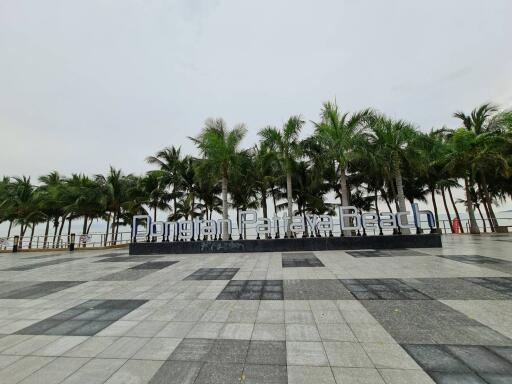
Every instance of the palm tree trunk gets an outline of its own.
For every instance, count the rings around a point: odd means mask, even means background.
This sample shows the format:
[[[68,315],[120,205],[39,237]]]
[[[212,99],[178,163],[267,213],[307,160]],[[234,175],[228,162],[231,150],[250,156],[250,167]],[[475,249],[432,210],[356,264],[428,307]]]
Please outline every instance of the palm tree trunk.
[[[28,247],[30,250],[32,247],[32,245],[34,234],[36,224],[34,223],[32,223],[30,238],[29,244]]]
[[[491,226],[495,229],[499,226],[495,213],[492,206],[492,199],[489,194],[488,187],[485,175],[482,171],[481,173],[481,179],[486,206],[488,207],[489,212],[490,216]]]
[[[55,218],[53,225],[54,225],[54,232],[53,237],[52,248],[55,248],[56,241],[58,228],[59,224],[59,219],[57,218],[59,217]],[[62,218],[64,221],[64,216]]]
[[[82,232],[82,234],[86,234],[87,229],[88,217],[86,214],[84,217]]]
[[[43,244],[43,249],[47,247],[48,236],[49,230],[50,221],[49,218],[46,222],[44,237]]]
[[[64,215],[62,218],[62,221],[59,228],[58,239],[57,243],[57,247],[59,246],[62,240],[61,238],[64,225],[66,217]]]
[[[478,196],[484,207],[484,209],[490,225],[491,232],[495,232],[495,230],[486,201],[485,196],[484,196],[481,183],[478,183]],[[486,232],[486,225],[485,218],[481,217],[483,221],[484,227],[484,232]]]
[[[476,207],[478,211],[483,224],[483,232],[485,233],[487,232],[487,228],[484,217],[480,208],[480,204],[476,204]]]
[[[110,228],[111,212],[109,212],[107,218],[107,223],[105,235],[104,241],[104,245],[105,247],[107,246],[109,231]]]
[[[449,210],[448,207],[444,188],[441,188],[441,193],[445,210],[449,223],[450,228],[452,233],[453,233],[453,228],[452,224],[451,215]]]
[[[342,206],[349,206],[350,202],[347,182],[346,169],[340,167],[340,178],[341,194],[341,198]],[[344,226],[350,226],[350,221],[349,219],[344,217],[343,222],[344,222]],[[352,231],[348,230],[343,231],[343,232],[345,236],[350,236]]]
[[[274,210],[274,215],[277,216],[277,206],[275,192],[275,186],[272,186],[271,192],[272,194]],[[276,225],[276,236],[279,237],[279,225]]]
[[[114,245],[116,245],[118,240],[119,230],[119,219],[120,213],[118,213],[117,217],[116,228],[114,241]]]
[[[448,187],[448,191],[451,202],[455,212],[456,217],[459,223],[461,233],[464,233],[464,231],[461,219],[455,202],[450,187]]]
[[[227,220],[228,218],[228,203],[227,199],[228,191],[227,192],[228,186],[228,181],[227,172],[225,171],[223,172],[222,181],[222,216],[223,220]],[[228,240],[229,238],[228,229],[228,225],[226,221],[223,221],[222,228],[222,240]]]
[[[480,232],[475,216],[473,205],[468,177],[467,175],[464,175],[464,179],[466,195],[466,201],[467,209],[470,221],[470,233],[473,234],[480,234]]]
[[[398,167],[395,167],[395,178],[397,191],[397,195],[398,205],[401,213],[402,212],[406,212],[407,209],[406,209],[404,193],[403,188],[403,182],[400,170]],[[404,234],[410,234],[410,232],[409,228],[401,228],[401,232]],[[407,224],[407,218],[403,216],[402,224]]]
[[[112,246],[114,243],[115,231],[116,225],[117,213],[115,210],[113,214],[112,226],[111,243]]]
[[[268,217],[268,210],[266,198],[266,191],[263,187],[260,192],[261,194],[261,199],[260,203],[262,207],[263,213],[263,217],[266,218]]]
[[[431,189],[430,192],[431,192],[431,196],[434,209],[435,220],[436,224],[436,228],[440,229],[439,228],[439,219],[437,203],[435,197],[435,189]]]
[[[393,211],[390,203],[386,195],[385,194],[381,194],[383,197],[388,208],[390,213],[393,213]]]
[[[71,215],[68,219],[68,228],[67,233],[68,237],[70,236],[71,232],[71,225],[73,218],[72,220],[72,216]]]
[[[87,228],[87,232],[85,233],[89,234],[90,230],[91,227],[93,222],[94,218],[91,218]]]
[[[292,176],[290,171],[288,171],[287,174],[287,186],[288,216],[287,231],[287,235],[290,239],[291,235],[291,221],[293,214],[293,207],[292,186]]]
[[[10,236],[11,231],[12,227],[12,221],[9,221],[9,225],[7,234],[7,238],[11,237]]]
[[[19,246],[20,250],[21,249],[23,244],[23,239],[25,231],[24,226],[22,223],[20,226],[19,244]]]

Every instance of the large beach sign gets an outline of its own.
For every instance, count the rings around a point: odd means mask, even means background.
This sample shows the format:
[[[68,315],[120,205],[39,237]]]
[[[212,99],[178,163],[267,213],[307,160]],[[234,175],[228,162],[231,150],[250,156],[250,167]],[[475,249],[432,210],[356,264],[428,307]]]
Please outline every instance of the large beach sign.
[[[289,229],[294,235],[319,232],[332,233],[336,227],[342,231],[347,231],[391,229],[414,229],[421,228],[421,218],[426,217],[428,226],[432,229],[436,228],[433,213],[428,210],[420,210],[417,204],[412,204],[412,212],[400,212],[396,213],[386,212],[369,212],[363,213],[353,206],[338,206],[338,216],[322,215],[310,215],[289,217],[285,215],[271,218],[258,217],[257,211],[249,210],[240,212],[237,222],[239,223],[238,233],[245,233],[249,229],[255,232],[257,238],[268,238],[278,233],[284,234]],[[150,215],[137,215],[133,217],[132,234],[132,240],[135,242],[151,238],[161,237],[167,240],[193,240],[221,238],[224,230],[231,239],[234,226],[231,219],[220,219],[216,220],[202,219],[171,221],[153,221]]]

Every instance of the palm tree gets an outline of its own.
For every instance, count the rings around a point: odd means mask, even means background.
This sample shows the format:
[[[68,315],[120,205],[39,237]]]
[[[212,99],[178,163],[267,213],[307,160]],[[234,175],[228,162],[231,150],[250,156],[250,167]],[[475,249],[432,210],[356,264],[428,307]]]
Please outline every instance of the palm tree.
[[[286,236],[291,237],[290,225],[293,214],[292,172],[294,163],[302,156],[302,150],[299,139],[299,134],[305,122],[298,116],[291,116],[285,124],[282,130],[272,127],[268,127],[261,130],[259,134],[262,139],[262,145],[273,151],[276,159],[286,177],[287,206],[289,221]]]
[[[260,202],[260,206],[262,209],[264,218],[268,218],[268,213],[267,198],[272,195],[272,188],[276,181],[272,167],[273,163],[272,154],[267,147],[257,145],[253,148],[252,153],[254,162],[252,172],[253,170],[252,178],[254,181],[259,194]]]
[[[168,203],[171,199],[171,194],[166,190],[165,181],[160,177],[160,173],[157,171],[152,171],[154,172],[149,172],[140,180],[141,184],[141,189],[146,197],[146,201],[145,202],[148,207],[153,210],[153,220],[156,221],[157,217],[157,210],[165,211],[169,209],[169,205]]]
[[[222,181],[222,219],[228,220],[228,179],[231,168],[235,166],[238,161],[240,155],[243,151],[240,150],[240,144],[246,133],[246,128],[242,125],[237,125],[231,130],[228,129],[224,120],[220,119],[209,119],[205,122],[205,126],[197,138],[190,138],[198,147],[203,157],[202,166],[209,168],[210,172]],[[222,230],[222,239],[227,241],[229,237],[227,222],[224,220]]]
[[[470,221],[470,233],[475,234],[479,234],[480,232],[474,213],[472,197],[472,182],[470,181],[473,177],[472,171],[473,159],[476,151],[477,139],[475,133],[464,129],[458,129],[450,136],[449,147],[450,151],[446,157],[446,167],[452,171],[459,170],[460,174],[458,175],[463,178],[466,195],[466,205]]]
[[[40,185],[37,190],[41,207],[41,211],[46,215],[46,224],[43,243],[43,247],[46,248],[48,244],[49,227],[51,223],[53,223],[54,231],[54,244],[59,224],[59,219],[65,215],[62,199],[65,186],[65,179],[56,170],[47,175],[41,176],[39,179]]]
[[[35,216],[40,215],[35,199],[35,188],[31,183],[30,177],[15,177],[13,182],[10,187],[11,189],[10,196],[11,202],[10,202],[14,217],[15,217],[14,223],[20,226],[19,243],[20,249],[22,246],[24,237],[26,230],[29,226],[33,226]]]
[[[157,165],[162,172],[162,181],[168,185],[166,186],[172,187],[171,195],[173,202],[173,208],[175,211],[176,207],[177,201],[183,193],[182,188],[182,176],[183,160],[181,154],[181,147],[177,147],[171,146],[172,147],[167,147],[155,154],[155,156],[150,156],[146,158],[146,161],[151,164]]]
[[[382,115],[377,115],[372,118],[372,131],[369,139],[375,150],[379,152],[379,156],[383,163],[389,162],[390,168],[394,183],[392,186],[396,187],[396,195],[398,206],[400,212],[406,212],[406,208],[402,175],[402,170],[405,165],[414,155],[415,149],[410,145],[414,139],[416,134],[415,128],[411,124],[401,120],[393,120]],[[403,228],[402,233],[408,234],[410,232],[408,228]]]
[[[232,198],[233,206],[236,210],[237,214],[237,227],[239,231],[240,238],[242,238],[242,233],[240,225],[240,211],[244,211],[248,209],[255,209],[259,206],[258,195],[258,189],[254,178],[255,168],[254,160],[250,153],[247,152],[240,156],[240,157],[236,167],[232,167],[230,174],[230,178],[231,182],[229,190]],[[244,237],[247,235],[244,227]]]
[[[12,189],[11,178],[4,176],[0,181],[0,223],[7,221],[9,222],[8,230],[7,234],[7,238],[9,238],[15,217],[12,207],[12,198],[11,200]]]
[[[99,217],[105,212],[107,204],[107,199],[98,181],[81,174],[73,174],[71,178],[67,180],[67,185],[68,191],[66,199],[68,200],[65,210],[68,214],[70,220],[75,217],[83,217],[83,221],[82,234],[88,234],[93,220]]]
[[[340,112],[336,103],[326,102],[323,106],[321,113],[321,122],[315,123],[315,135],[322,148],[322,158],[328,162],[335,162],[337,166],[336,173],[339,177],[339,182],[341,189],[341,206],[350,206],[350,192],[347,182],[347,172],[349,164],[354,158],[358,146],[363,141],[367,123],[372,111],[366,110],[352,114]],[[346,231],[347,236],[351,231]]]
[[[466,129],[473,132],[476,136],[484,134],[494,133],[499,135],[507,131],[510,123],[510,117],[512,113],[508,111],[500,112],[496,105],[490,103],[486,103],[474,109],[468,116],[460,111],[455,113],[454,117],[459,118]],[[499,226],[493,208],[492,199],[489,192],[489,188],[485,170],[481,170],[476,173],[478,173],[479,183],[482,188],[482,202],[490,220],[492,230]]]

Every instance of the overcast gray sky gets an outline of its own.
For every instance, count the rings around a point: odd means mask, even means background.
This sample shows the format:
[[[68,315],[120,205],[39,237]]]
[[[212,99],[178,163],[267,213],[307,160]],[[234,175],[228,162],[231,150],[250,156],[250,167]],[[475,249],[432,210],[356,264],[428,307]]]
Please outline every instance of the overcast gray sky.
[[[229,0],[81,0],[1,0],[0,8],[0,174],[37,176],[55,169],[65,174],[76,172],[94,173],[105,172],[110,164],[129,172],[139,173],[149,169],[143,158],[168,145],[182,145],[185,152],[194,150],[186,136],[197,134],[207,117],[224,117],[230,125],[246,122],[249,132],[245,144],[249,147],[256,139],[257,131],[267,125],[281,125],[291,114],[302,114],[306,120],[316,119],[322,102],[335,98],[345,111],[373,107],[394,116],[411,120],[424,130],[444,125],[457,126],[451,114],[460,109],[467,111],[486,101],[493,101],[508,107],[512,106],[512,23],[512,1],[508,0],[385,0],[265,0],[251,1]]]

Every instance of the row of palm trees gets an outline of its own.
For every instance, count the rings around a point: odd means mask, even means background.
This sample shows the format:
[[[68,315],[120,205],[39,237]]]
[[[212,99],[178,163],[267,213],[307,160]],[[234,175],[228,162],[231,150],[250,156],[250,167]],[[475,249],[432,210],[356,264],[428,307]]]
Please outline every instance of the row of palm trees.
[[[168,147],[147,158],[147,162],[158,168],[140,176],[125,174],[112,167],[106,175],[87,176],[79,173],[66,178],[56,172],[40,177],[36,185],[27,177],[4,177],[0,182],[0,222],[9,222],[8,238],[14,225],[19,227],[19,237],[33,236],[36,225],[45,224],[44,247],[55,246],[66,225],[69,235],[72,220],[83,220],[82,232],[87,235],[94,220],[101,219],[106,222],[105,243],[116,243],[121,225],[129,225],[134,214],[151,213],[156,220],[158,210],[167,212],[170,220],[212,217],[214,211],[227,220],[229,209],[241,210],[261,208],[264,217],[269,217],[268,199],[273,203],[273,211],[287,210],[287,216],[313,214],[335,214],[335,205],[328,202],[333,195],[344,206],[352,205],[362,210],[379,209],[379,202],[385,203],[389,211],[406,212],[406,202],[423,201],[430,195],[436,220],[439,227],[438,197],[441,197],[450,225],[453,217],[460,218],[452,189],[463,187],[465,192],[464,202],[469,218],[470,233],[480,233],[475,211],[479,212],[484,231],[498,231],[500,227],[493,206],[512,195],[510,169],[512,162],[512,112],[500,110],[492,104],[484,104],[467,115],[461,112],[454,114],[461,122],[461,128],[453,130],[444,128],[424,133],[408,122],[394,119],[370,109],[352,113],[342,112],[336,103],[326,102],[323,106],[313,134],[301,141],[300,134],[305,122],[300,116],[291,116],[281,128],[267,127],[259,131],[260,142],[250,148],[242,148],[241,143],[247,131],[242,124],[229,129],[223,119],[208,119],[199,135],[191,138],[200,152],[200,157],[182,155],[180,148]],[[223,238],[227,238],[227,223],[223,223]],[[284,236],[292,236],[288,227]]]

